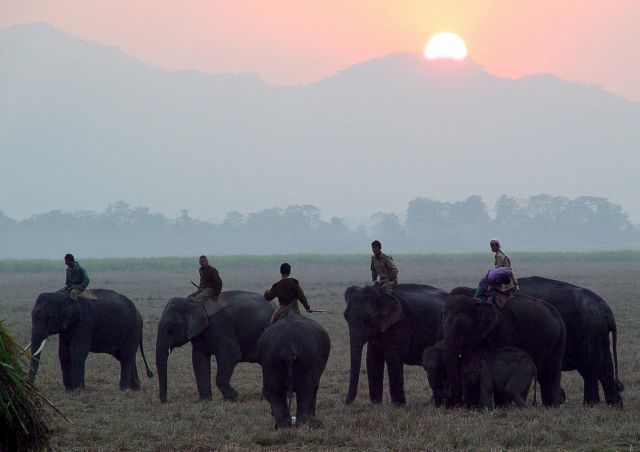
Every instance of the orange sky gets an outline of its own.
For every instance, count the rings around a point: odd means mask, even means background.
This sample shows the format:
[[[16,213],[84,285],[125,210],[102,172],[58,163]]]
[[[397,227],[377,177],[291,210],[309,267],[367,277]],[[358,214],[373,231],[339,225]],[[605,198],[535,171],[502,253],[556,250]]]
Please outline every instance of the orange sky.
[[[493,74],[512,77],[543,72],[553,73],[567,80],[602,85],[605,89],[640,102],[640,0],[441,0],[437,1],[323,0],[242,0],[230,1],[208,0],[0,0],[0,28],[27,22],[47,22],[79,37],[119,47],[125,52],[155,66],[171,69],[196,69],[211,73],[256,73],[267,82],[277,84],[304,84],[324,78],[349,65],[393,52],[420,52],[429,36],[438,31],[455,31],[466,41],[470,57]]]

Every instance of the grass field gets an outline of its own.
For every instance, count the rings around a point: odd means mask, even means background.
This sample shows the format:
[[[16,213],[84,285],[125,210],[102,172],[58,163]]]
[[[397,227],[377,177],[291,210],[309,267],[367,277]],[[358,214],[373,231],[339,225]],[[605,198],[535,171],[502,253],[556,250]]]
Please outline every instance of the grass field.
[[[541,275],[563,280],[595,290],[609,302],[616,316],[619,334],[620,377],[626,387],[623,411],[603,406],[588,408],[582,406],[582,382],[576,372],[562,374],[568,402],[558,409],[533,408],[496,410],[491,416],[472,411],[435,409],[431,403],[425,373],[421,367],[405,367],[406,408],[391,407],[385,385],[385,403],[375,407],[368,402],[366,376],[361,377],[358,400],[348,407],[343,404],[348,384],[349,362],[348,331],[343,316],[345,287],[369,283],[367,256],[318,256],[210,258],[222,275],[225,290],[240,289],[261,292],[278,278],[278,265],[283,259],[292,263],[294,276],[302,282],[313,308],[328,310],[323,314],[310,314],[328,330],[333,346],[318,394],[318,416],[324,427],[275,432],[267,401],[260,401],[261,375],[258,364],[239,364],[231,383],[240,392],[240,403],[223,402],[215,387],[213,402],[198,402],[189,344],[173,352],[169,360],[169,403],[161,405],[157,398],[157,379],[143,378],[141,392],[118,391],[119,365],[111,356],[91,354],[87,360],[86,391],[78,393],[64,393],[57,357],[57,337],[51,337],[44,351],[36,384],[72,421],[56,421],[52,444],[56,450],[188,450],[277,448],[282,449],[325,449],[340,448],[362,450],[530,449],[633,450],[640,449],[640,297],[640,253],[613,253],[513,255],[518,276]],[[156,326],[167,299],[192,292],[189,280],[197,279],[197,259],[175,258],[165,260],[159,259],[81,261],[92,277],[91,287],[111,288],[130,297],[138,307],[144,319],[144,348],[153,370]],[[7,319],[12,332],[21,344],[30,342],[30,312],[37,294],[63,286],[64,269],[61,261],[0,261],[0,318]],[[395,256],[402,282],[425,283],[448,290],[459,285],[475,285],[492,261],[491,254],[483,255],[425,256]],[[138,354],[138,370],[144,366]]]

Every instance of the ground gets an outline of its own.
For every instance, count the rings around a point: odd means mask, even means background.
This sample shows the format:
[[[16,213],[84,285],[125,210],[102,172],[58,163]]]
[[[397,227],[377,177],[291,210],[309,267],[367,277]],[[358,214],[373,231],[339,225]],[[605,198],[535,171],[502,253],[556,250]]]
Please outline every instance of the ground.
[[[640,446],[640,336],[638,295],[640,291],[640,258],[623,254],[612,257],[574,254],[569,257],[550,255],[513,256],[518,276],[543,275],[593,289],[610,303],[618,323],[620,376],[626,387],[623,411],[603,405],[593,408],[582,407],[582,382],[576,372],[563,373],[563,382],[569,401],[558,409],[533,408],[497,410],[491,415],[464,410],[437,409],[432,405],[425,373],[421,367],[405,367],[407,407],[395,408],[390,405],[385,382],[385,403],[375,406],[369,403],[364,365],[357,401],[349,407],[343,404],[348,385],[349,365],[348,330],[343,318],[345,290],[349,285],[369,283],[368,258],[322,258],[286,257],[294,267],[292,275],[300,280],[314,309],[327,309],[326,313],[309,314],[329,331],[333,347],[318,394],[318,417],[323,427],[274,432],[268,402],[260,400],[261,374],[258,364],[239,364],[231,382],[241,395],[238,403],[223,402],[215,387],[213,402],[198,402],[191,364],[190,344],[174,351],[169,360],[169,404],[159,404],[157,378],[146,379],[140,355],[137,362],[143,385],[141,392],[122,392],[118,390],[119,365],[111,356],[91,354],[87,362],[86,391],[77,393],[64,392],[57,357],[57,337],[52,337],[45,348],[36,384],[72,421],[55,421],[52,444],[55,450],[187,450],[276,448],[281,449],[317,449],[340,448],[360,450],[393,449],[411,450],[482,449],[540,449],[637,450]],[[147,269],[133,262],[127,271],[127,261],[107,264],[83,262],[92,279],[91,287],[111,288],[130,297],[138,307],[144,319],[144,346],[149,363],[155,374],[154,348],[157,322],[167,299],[192,292],[189,281],[197,277],[197,259],[193,258],[193,268]],[[62,287],[65,268],[48,265],[34,273],[24,271],[28,266],[13,262],[9,271],[0,273],[1,313],[20,343],[28,344],[30,332],[30,313],[37,294]],[[475,286],[493,260],[489,253],[485,259],[474,256],[395,256],[402,282],[426,283],[447,290],[459,285]],[[279,258],[246,258],[209,259],[220,270],[225,290],[242,289],[263,293],[278,277]]]

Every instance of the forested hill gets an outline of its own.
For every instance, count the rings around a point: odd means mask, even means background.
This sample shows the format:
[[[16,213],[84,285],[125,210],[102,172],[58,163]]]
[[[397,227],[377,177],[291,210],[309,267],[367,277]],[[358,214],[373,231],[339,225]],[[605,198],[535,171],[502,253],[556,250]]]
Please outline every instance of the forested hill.
[[[488,207],[478,195],[459,202],[445,202],[424,198],[417,198],[410,202],[403,218],[391,213],[376,212],[361,224],[351,228],[343,218],[324,219],[318,207],[310,205],[294,205],[283,208],[271,208],[247,214],[229,212],[223,222],[216,224],[192,218],[186,209],[179,218],[172,219],[143,207],[132,207],[122,201],[110,205],[102,212],[85,211],[67,212],[55,210],[33,216],[20,222],[0,213],[0,258],[58,258],[69,252],[85,257],[191,256],[200,254],[231,255],[297,254],[302,253],[368,253],[370,241],[375,237],[383,242],[385,250],[395,253],[433,253],[485,251],[490,238],[498,236],[510,251],[571,251],[640,249],[640,227],[632,223],[622,208],[603,198],[591,197],[568,198],[539,195],[523,200],[503,196],[497,201],[490,216]]]

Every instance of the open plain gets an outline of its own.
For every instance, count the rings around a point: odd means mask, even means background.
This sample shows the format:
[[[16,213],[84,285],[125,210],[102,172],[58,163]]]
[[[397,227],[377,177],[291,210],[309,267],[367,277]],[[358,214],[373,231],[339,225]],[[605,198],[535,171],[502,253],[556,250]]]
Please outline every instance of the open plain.
[[[386,386],[383,405],[370,405],[364,366],[357,400],[352,406],[344,406],[349,370],[348,329],[342,315],[345,304],[343,294],[347,286],[368,284],[370,279],[368,256],[210,257],[210,262],[220,270],[225,290],[236,289],[262,292],[278,279],[278,265],[285,260],[293,265],[293,276],[300,280],[314,309],[326,309],[326,313],[309,314],[328,330],[333,345],[318,395],[318,417],[322,425],[275,432],[268,402],[260,400],[261,374],[258,364],[239,364],[231,381],[240,394],[240,402],[223,402],[216,388],[213,402],[198,402],[191,362],[190,344],[174,350],[169,359],[169,403],[159,404],[157,378],[149,379],[141,371],[142,389],[138,392],[122,392],[118,389],[119,363],[108,355],[91,354],[87,360],[86,391],[75,393],[64,392],[57,357],[57,337],[51,337],[44,352],[36,382],[40,389],[72,422],[54,419],[52,445],[55,450],[221,450],[273,448],[281,449],[424,450],[472,449],[637,450],[640,446],[640,253],[586,254],[513,254],[517,276],[540,275],[562,280],[594,290],[608,301],[617,319],[620,378],[625,385],[623,411],[603,405],[591,408],[582,406],[582,381],[576,372],[564,372],[562,382],[569,400],[559,408],[498,409],[491,415],[460,409],[436,409],[431,402],[425,372],[421,367],[405,367],[406,408],[391,407]],[[92,288],[109,288],[125,294],[136,304],[144,319],[144,347],[150,367],[155,371],[154,349],[157,322],[169,297],[184,296],[192,291],[189,281],[197,279],[197,259],[79,260],[90,274]],[[0,262],[0,318],[7,319],[11,330],[21,344],[29,343],[30,313],[37,294],[57,289],[64,284],[64,264],[60,262]],[[484,255],[394,256],[400,270],[400,282],[425,283],[447,290],[459,285],[474,286],[493,262],[491,253]],[[144,368],[138,353],[138,371]]]

